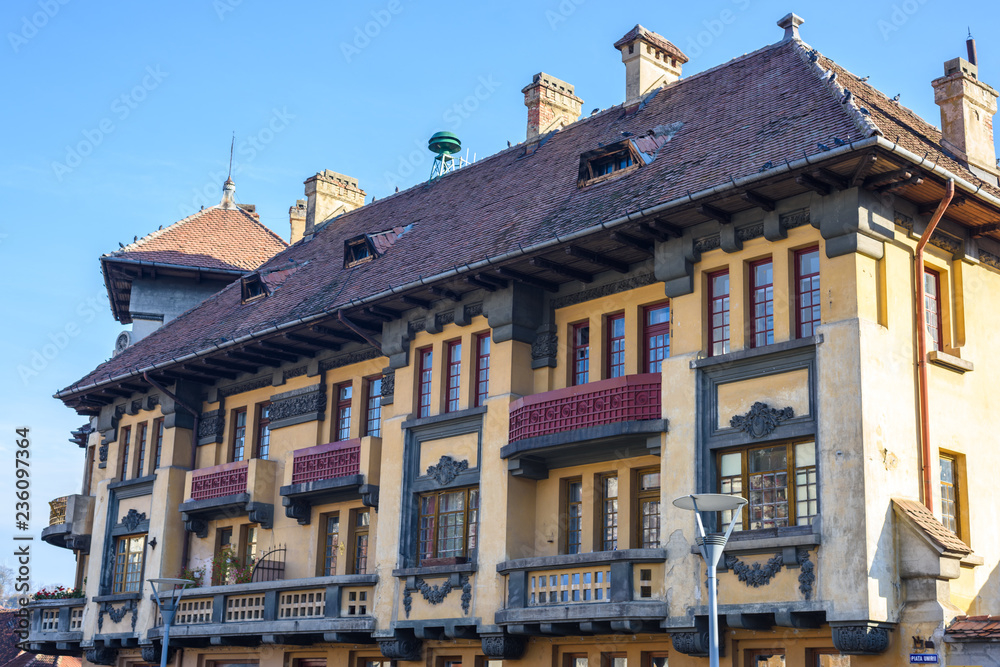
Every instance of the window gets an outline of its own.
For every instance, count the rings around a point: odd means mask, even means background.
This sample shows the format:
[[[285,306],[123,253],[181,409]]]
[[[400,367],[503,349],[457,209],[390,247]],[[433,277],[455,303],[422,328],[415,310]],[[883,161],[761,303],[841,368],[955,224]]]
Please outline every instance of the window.
[[[617,154],[605,159],[593,162],[593,172],[595,177],[609,174],[623,170],[633,164],[631,156],[627,155]]]
[[[637,472],[638,493],[639,548],[658,548],[660,540],[660,473],[658,469],[648,469]]]
[[[485,404],[489,394],[490,355],[491,343],[491,335],[489,331],[476,336],[476,381],[475,406],[479,407]]]
[[[731,519],[736,521],[736,530],[785,527],[791,525],[810,525],[818,513],[817,474],[815,442],[809,441],[723,451],[718,454],[719,492],[746,498],[748,503],[736,518],[726,512],[721,513],[723,525]]]
[[[927,350],[942,350],[942,322],[940,294],[940,277],[938,272],[924,268],[924,287],[925,295],[924,304],[927,346]]]
[[[825,649],[812,649],[808,651],[807,664],[810,667],[849,667],[851,663],[851,659],[849,655],[844,655],[835,649],[831,648]]]
[[[258,553],[258,547],[259,527],[256,525],[245,525],[242,530],[243,536],[242,562],[244,566],[250,567],[255,563]]]
[[[323,559],[321,571],[321,576],[333,576],[337,574],[337,557],[339,545],[339,514],[335,513],[333,514],[324,515],[322,523],[324,530],[324,544]]]
[[[354,519],[353,526],[353,551],[352,574],[363,574],[367,573],[367,562],[369,546],[370,511],[366,509],[353,510]]]
[[[601,653],[601,667],[627,667],[627,657],[626,653]]]
[[[233,422],[234,426],[233,433],[233,441],[231,450],[232,454],[230,460],[232,462],[243,461],[245,453],[246,431],[246,421],[247,413],[246,408],[241,408],[234,411]]]
[[[580,158],[577,187],[583,187],[595,181],[600,180],[612,174],[626,172],[640,167],[647,162],[648,157],[642,154],[631,140],[625,139],[583,153]]]
[[[568,480],[565,485],[566,493],[566,521],[565,554],[577,554],[581,552],[582,542],[583,509],[582,498],[582,480]]]
[[[461,370],[461,360],[462,348],[461,341],[454,341],[446,343],[447,357],[447,381],[446,386],[447,396],[445,412],[452,412],[459,409]]]
[[[478,523],[478,488],[474,488],[440,491],[421,495],[419,499],[419,557],[422,565],[432,564],[441,559],[464,559],[469,557],[476,547]]]
[[[579,385],[589,383],[589,323],[579,323],[572,326],[572,385]]]
[[[613,378],[625,376],[625,324],[624,315],[620,314],[607,317],[607,378]]]
[[[129,466],[129,454],[131,438],[131,426],[123,427],[121,438],[121,464],[120,479],[124,480],[128,478]]]
[[[940,455],[940,483],[942,524],[961,538],[959,491],[958,467],[956,457]]]
[[[563,655],[563,667],[588,667],[588,655],[585,653],[569,653]]]
[[[821,315],[820,300],[819,249],[815,247],[799,251],[795,255],[796,333],[797,337],[806,337],[815,335],[815,328],[820,323]]]
[[[662,368],[662,361],[670,356],[670,307],[668,302],[645,307],[644,312],[644,358],[645,372],[652,373],[660,373]]]
[[[665,652],[643,652],[641,656],[642,660],[642,667],[668,667],[668,654]]]
[[[212,573],[212,585],[223,585],[228,582],[229,568],[228,559],[224,556],[234,548],[233,541],[233,527],[219,528],[217,534],[216,557],[215,561],[219,564],[219,571],[215,571],[214,566]]]
[[[337,386],[336,392],[337,396],[336,416],[334,442],[348,440],[350,436],[351,422],[352,383],[346,383]]]
[[[770,258],[750,264],[751,347],[760,347],[774,343],[773,298],[773,263]]]
[[[785,657],[784,650],[780,649],[750,649],[746,651],[746,657],[745,664],[749,667],[785,667]]]
[[[365,435],[373,437],[380,437],[381,417],[381,407],[382,375],[366,379],[367,394],[366,401],[365,424]]]
[[[426,417],[430,415],[431,401],[432,371],[432,348],[427,347],[418,351],[419,362],[418,381],[418,417]]]
[[[618,550],[618,475],[606,475],[601,478],[602,502],[602,525],[603,529],[602,542],[602,551]]]
[[[375,257],[375,253],[372,244],[366,234],[350,239],[345,242],[345,269],[364,262],[369,261]]]
[[[147,422],[141,422],[137,428],[137,452],[136,472],[135,476],[140,477],[144,476],[144,472],[146,457],[147,433],[148,426]]]
[[[255,273],[248,276],[244,276],[241,280],[241,291],[242,301],[244,304],[266,295],[267,291],[260,274]]]
[[[113,593],[140,592],[141,586],[146,535],[140,535],[117,537],[115,563],[113,577]]]
[[[730,349],[730,285],[728,269],[708,275],[709,287],[708,291],[709,309],[709,356],[715,356],[728,353]]]
[[[162,417],[154,420],[153,425],[153,457],[154,461],[153,468],[154,471],[160,467],[161,459],[161,453],[164,430],[164,421]]]
[[[257,429],[257,457],[264,460],[268,460],[269,452],[270,430],[270,413],[271,405],[269,402],[259,405],[259,417]]]

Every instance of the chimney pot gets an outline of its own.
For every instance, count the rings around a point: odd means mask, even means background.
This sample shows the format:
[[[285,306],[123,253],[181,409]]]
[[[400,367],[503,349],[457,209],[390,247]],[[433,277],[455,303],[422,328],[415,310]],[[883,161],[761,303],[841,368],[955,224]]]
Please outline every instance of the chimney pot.
[[[327,169],[305,180],[306,209],[303,235],[307,236],[313,234],[316,228],[329,219],[360,207],[365,203],[366,193],[360,189],[357,179]]]
[[[614,48],[621,52],[622,60],[626,67],[626,105],[632,105],[652,91],[678,80],[681,76],[681,66],[690,59],[677,47],[660,35],[637,25],[614,44]]]
[[[780,19],[776,24],[785,30],[783,40],[784,41],[795,39],[800,39],[799,32],[799,26],[804,23],[804,19],[793,13],[789,13]]]
[[[524,104],[528,109],[527,140],[530,144],[540,136],[569,125],[580,118],[583,100],[575,96],[573,85],[541,72],[532,77],[532,83],[522,89],[524,96]]]
[[[993,129],[993,117],[997,110],[997,99],[1000,93],[990,86],[978,80],[978,67],[963,58],[955,58],[944,63],[945,75],[931,82],[935,92],[935,102],[940,108],[941,117],[942,147],[966,163],[972,171],[985,180],[998,185],[1000,174],[998,169]]]

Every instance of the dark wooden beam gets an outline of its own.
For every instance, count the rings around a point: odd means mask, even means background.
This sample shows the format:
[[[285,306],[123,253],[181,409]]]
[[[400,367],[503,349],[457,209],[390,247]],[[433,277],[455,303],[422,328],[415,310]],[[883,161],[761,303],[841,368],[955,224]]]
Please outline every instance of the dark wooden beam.
[[[939,202],[935,201],[926,204],[920,205],[917,211],[919,215],[932,215],[936,210]],[[966,197],[962,196],[955,196],[949,206],[949,210],[965,205],[968,201]]]
[[[484,281],[479,280],[477,277],[471,276],[465,276],[464,279],[465,282],[475,287],[484,289],[490,292],[496,291],[497,287],[491,283]]]
[[[251,348],[248,344],[242,351],[252,355],[255,355],[270,359],[274,359],[287,362],[296,362],[299,356],[297,353],[287,352],[273,349],[257,348]]]
[[[657,218],[652,221],[653,226],[667,233],[676,238],[680,238],[683,234],[683,229],[679,226],[674,224],[663,218]]]
[[[747,190],[740,195],[747,202],[768,212],[773,212],[775,209],[775,201],[756,192],[751,190]]]
[[[210,377],[194,372],[186,372],[175,370],[165,370],[160,373],[162,376],[171,380],[178,380],[208,385],[212,385],[216,382],[215,378]]]
[[[1000,230],[1000,221],[981,225],[973,230],[972,238],[979,238],[989,233]]]
[[[132,396],[134,392],[128,391],[120,388],[112,387],[102,388],[103,392],[117,397],[124,398],[128,398]]]
[[[393,319],[398,319],[401,314],[399,311],[386,307],[377,305],[373,305],[366,308],[366,311],[379,317]]]
[[[873,189],[888,184],[908,179],[913,176],[913,169],[904,168],[870,176],[866,178],[863,183],[863,187],[867,189]]]
[[[310,357],[315,356],[315,352],[311,350],[307,350],[295,345],[291,345],[271,340],[262,340],[257,343],[262,348],[269,350],[273,350],[291,355]]]
[[[873,151],[863,156],[858,162],[852,175],[848,180],[848,184],[851,188],[862,184],[871,169],[877,163],[877,156]]]
[[[803,173],[796,177],[796,183],[816,192],[823,196],[829,195],[832,187],[816,179],[809,174]]]
[[[187,364],[182,367],[187,370],[212,377],[222,378],[234,380],[239,375],[237,373],[208,366],[192,366]]]
[[[433,286],[429,289],[435,295],[450,299],[452,301],[457,302],[461,302],[463,297],[462,295],[442,287]]]
[[[880,194],[883,194],[889,192],[893,192],[909,186],[917,186],[923,183],[923,175],[920,173],[916,173],[907,179],[893,183],[887,184],[874,189]]]
[[[839,191],[847,189],[849,186],[848,179],[826,168],[820,168],[810,173],[814,178],[830,185]]]
[[[148,391],[149,387],[144,385],[140,385],[123,382],[119,386],[124,389],[133,392],[143,392]]]
[[[510,268],[501,266],[496,270],[502,275],[522,283],[535,286],[546,290],[550,292],[557,292],[559,288],[558,284],[541,278],[523,273]]]
[[[502,278],[497,277],[487,273],[479,273],[475,275],[477,279],[490,283],[500,288],[505,289],[508,285],[508,281]]]
[[[277,357],[271,356],[266,356],[265,352],[254,353],[246,351],[231,351],[226,354],[230,358],[245,361],[262,366],[270,366],[275,367],[280,365],[283,361]]]
[[[349,330],[338,330],[320,325],[313,325],[311,328],[312,331],[320,335],[331,337],[338,341],[345,340],[357,342],[365,342],[363,338],[356,333]]]
[[[593,275],[587,272],[551,261],[542,257],[536,257],[529,260],[533,266],[554,272],[585,283],[589,283],[593,281]]]
[[[578,246],[572,246],[565,247],[565,251],[568,255],[582,259],[596,265],[606,267],[623,274],[628,273],[629,269],[628,263],[614,259],[604,254],[594,252]]]
[[[240,362],[217,358],[212,358],[211,357],[202,359],[206,365],[221,368],[234,370],[239,372],[256,373],[259,367],[258,365],[245,364]]]
[[[341,349],[341,343],[312,338],[299,334],[293,333],[289,333],[282,336],[286,339],[294,343],[298,343],[310,346],[310,348],[323,349],[327,349],[337,351]]]
[[[646,235],[651,237],[657,241],[664,242],[670,239],[671,235],[666,232],[659,229],[648,223],[639,223],[638,227],[640,231]]]
[[[647,240],[638,238],[623,232],[613,232],[610,237],[618,243],[632,247],[648,254],[653,254],[653,243]]]
[[[400,297],[403,302],[413,306],[426,309],[430,309],[433,304],[429,301],[412,296],[408,295],[404,295]]]
[[[723,210],[708,204],[703,204],[698,207],[698,212],[702,215],[709,218],[714,219],[724,224],[729,224],[732,222],[732,218],[731,214]]]
[[[382,322],[374,322],[370,320],[359,319],[352,315],[350,319],[353,324],[362,329],[374,333],[382,333]]]

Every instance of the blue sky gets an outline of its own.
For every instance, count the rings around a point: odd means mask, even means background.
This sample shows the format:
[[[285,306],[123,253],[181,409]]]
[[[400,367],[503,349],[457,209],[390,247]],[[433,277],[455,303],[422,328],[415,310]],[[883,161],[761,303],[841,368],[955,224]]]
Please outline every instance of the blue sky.
[[[1000,8],[995,1],[876,0],[794,4],[746,0],[689,3],[575,0],[421,3],[404,0],[340,3],[209,0],[162,3],[7,0],[0,9],[5,131],[0,152],[0,255],[8,288],[4,296],[5,325],[0,332],[0,453],[3,459],[0,543],[12,544],[14,428],[27,425],[32,431],[33,534],[47,525],[49,499],[80,491],[83,452],[65,440],[84,420],[50,397],[108,357],[120,327],[111,317],[99,268],[98,256],[220,199],[233,131],[237,137],[234,173],[238,201],[256,204],[263,222],[287,238],[287,208],[303,195],[303,179],[326,168],[356,177],[369,196],[382,197],[425,179],[432,165],[426,139],[439,129],[456,132],[471,155],[486,156],[524,138],[526,114],[520,89],[540,70],[574,84],[587,112],[623,101],[624,68],[611,44],[638,22],[671,40],[690,57],[685,75],[701,71],[782,38],[775,21],[792,9],[804,17],[803,39],[936,124],[939,118],[930,81],[943,73],[942,62],[964,54],[967,26],[978,38],[981,80],[1000,88]],[[35,543],[32,579],[41,584],[72,583],[73,561],[70,552]],[[1,547],[0,561],[12,566],[11,548]]]

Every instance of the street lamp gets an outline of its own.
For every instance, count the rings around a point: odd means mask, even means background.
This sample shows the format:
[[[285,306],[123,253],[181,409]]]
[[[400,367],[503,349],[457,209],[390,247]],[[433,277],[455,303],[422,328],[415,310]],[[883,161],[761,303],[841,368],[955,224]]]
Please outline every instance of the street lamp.
[[[155,602],[160,610],[164,624],[163,636],[161,642],[161,652],[160,667],[166,667],[169,645],[169,632],[181,598],[186,587],[194,583],[192,580],[173,578],[148,579],[151,586]],[[166,597],[169,592],[170,596]]]
[[[747,502],[745,498],[721,494],[691,494],[674,499],[673,504],[678,508],[695,511],[699,536],[699,547],[708,570],[709,606],[709,647],[710,667],[719,667],[719,658],[717,573],[717,566],[723,554],[724,549],[735,525],[735,520],[731,520],[724,535],[720,533],[706,534],[700,512],[739,511]]]

